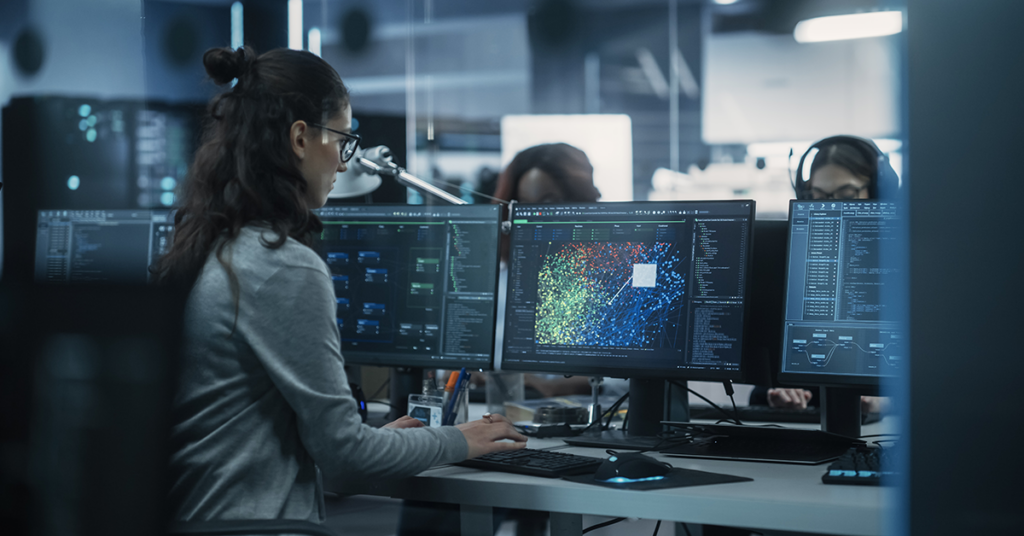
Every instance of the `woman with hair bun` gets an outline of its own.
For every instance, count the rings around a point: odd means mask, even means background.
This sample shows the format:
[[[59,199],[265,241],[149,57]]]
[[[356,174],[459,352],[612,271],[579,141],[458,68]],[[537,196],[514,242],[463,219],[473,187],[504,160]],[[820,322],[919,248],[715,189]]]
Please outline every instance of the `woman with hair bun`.
[[[360,139],[351,133],[352,115],[348,91],[335,70],[311,52],[277,49],[259,56],[247,47],[209,49],[202,58],[208,74],[217,84],[238,83],[211,100],[201,145],[181,192],[172,247],[153,269],[163,282],[188,292],[181,376],[172,407],[170,500],[173,520],[270,519],[325,520],[321,473],[333,479],[397,478],[411,476],[435,464],[452,463],[494,451],[523,447],[527,440],[498,415],[455,427],[429,428],[407,416],[378,429],[362,424],[346,377],[335,316],[335,298],[327,266],[309,246],[323,225],[312,210],[324,205],[337,173],[345,171]]]

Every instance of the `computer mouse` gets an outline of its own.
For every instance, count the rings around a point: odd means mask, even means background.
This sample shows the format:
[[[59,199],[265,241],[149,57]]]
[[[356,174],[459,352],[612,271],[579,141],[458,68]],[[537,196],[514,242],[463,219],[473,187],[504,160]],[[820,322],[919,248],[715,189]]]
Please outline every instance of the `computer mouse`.
[[[609,451],[610,455],[597,470],[594,476],[595,481],[628,482],[643,480],[651,480],[663,478],[672,469],[671,465],[640,453],[620,453]]]

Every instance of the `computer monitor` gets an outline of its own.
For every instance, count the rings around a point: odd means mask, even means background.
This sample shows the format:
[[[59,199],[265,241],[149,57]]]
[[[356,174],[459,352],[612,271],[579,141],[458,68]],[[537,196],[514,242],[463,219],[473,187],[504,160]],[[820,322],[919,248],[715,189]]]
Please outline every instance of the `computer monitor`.
[[[636,202],[550,205],[513,205],[508,287],[501,369],[508,370],[631,378],[630,433],[649,436],[652,429],[660,430],[664,412],[659,409],[643,409],[635,388],[647,381],[651,404],[659,405],[658,388],[663,399],[664,379],[740,380],[743,374],[741,357],[755,204],[751,200],[730,201]]]
[[[58,283],[97,283],[144,284],[152,280],[149,268],[169,248],[173,230],[172,212],[168,210],[58,210],[38,210],[34,271],[34,278],[37,282]]]
[[[785,384],[822,386],[823,424],[826,430],[847,435],[859,433],[860,419],[859,395],[876,393],[882,378],[896,376],[906,355],[907,346],[896,314],[892,313],[886,297],[895,291],[901,275],[894,255],[886,255],[886,249],[897,247],[900,212],[897,203],[874,200],[793,200],[790,205],[790,223],[781,367],[778,380]]]
[[[347,363],[394,367],[389,389],[394,418],[403,415],[408,395],[422,389],[423,368],[489,369],[493,367],[500,223],[499,205],[428,206],[370,205],[327,206],[317,211],[325,227],[315,246],[331,272],[337,306],[337,317],[342,343],[342,352]]]

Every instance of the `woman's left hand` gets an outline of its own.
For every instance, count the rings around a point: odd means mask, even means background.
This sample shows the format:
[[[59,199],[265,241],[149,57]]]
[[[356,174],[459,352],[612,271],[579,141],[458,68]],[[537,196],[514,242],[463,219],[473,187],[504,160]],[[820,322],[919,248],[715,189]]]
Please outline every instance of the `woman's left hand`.
[[[419,420],[406,415],[392,422],[383,425],[383,428],[401,429],[404,428],[416,428],[425,426],[423,422]]]

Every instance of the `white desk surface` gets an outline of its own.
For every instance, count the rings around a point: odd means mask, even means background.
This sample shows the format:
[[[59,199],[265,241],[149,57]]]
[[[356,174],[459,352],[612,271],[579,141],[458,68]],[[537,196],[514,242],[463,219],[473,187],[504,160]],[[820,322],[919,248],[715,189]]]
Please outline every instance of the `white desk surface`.
[[[885,505],[893,504],[895,489],[883,487],[822,484],[821,477],[828,464],[809,466],[682,458],[650,453],[677,467],[748,477],[754,481],[645,491],[619,490],[561,480],[451,466],[437,467],[405,480],[369,483],[366,488],[339,490],[344,493],[364,493],[407,499],[462,504],[464,534],[490,534],[491,507],[517,508],[552,512],[552,534],[578,535],[582,514],[636,518],[827,534],[880,535],[885,515]],[[608,456],[602,449],[569,447],[559,451],[601,457]],[[538,449],[565,444],[560,439],[530,439],[528,447]],[[886,421],[864,427],[863,434],[877,433],[890,427]]]

